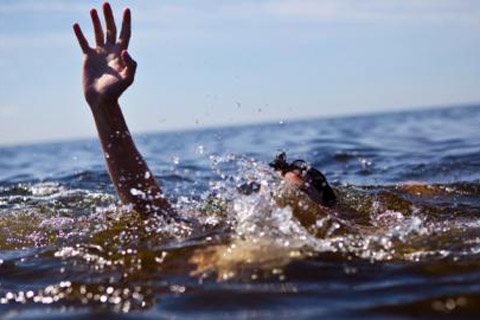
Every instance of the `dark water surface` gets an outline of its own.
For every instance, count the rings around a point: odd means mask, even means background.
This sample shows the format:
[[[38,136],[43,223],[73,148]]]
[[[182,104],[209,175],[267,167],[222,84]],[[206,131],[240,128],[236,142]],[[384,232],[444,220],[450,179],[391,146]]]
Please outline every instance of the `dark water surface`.
[[[96,140],[89,140],[0,148],[0,317],[8,319],[79,319],[96,317],[111,318],[209,319],[214,318],[243,319],[338,319],[479,318],[480,307],[480,107],[468,107],[368,116],[280,123],[245,127],[148,135],[135,137],[140,149],[168,195],[189,222],[169,223],[156,216],[146,220],[118,205]],[[340,203],[331,211],[316,207],[265,172],[268,163],[279,150],[286,150],[291,159],[304,158],[323,171],[334,186]],[[262,181],[267,191],[248,195],[238,193],[237,186],[250,179]]]

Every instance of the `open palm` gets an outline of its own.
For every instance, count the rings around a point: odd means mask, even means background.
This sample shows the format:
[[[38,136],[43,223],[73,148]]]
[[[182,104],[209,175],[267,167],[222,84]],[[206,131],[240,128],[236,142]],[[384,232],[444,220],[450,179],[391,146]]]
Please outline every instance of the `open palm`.
[[[88,102],[92,107],[99,105],[102,101],[118,99],[123,92],[133,83],[136,67],[136,63],[130,56],[127,51],[131,33],[131,15],[129,9],[125,9],[123,17],[122,27],[118,41],[116,35],[116,27],[112,10],[109,4],[105,2],[103,9],[105,19],[106,31],[105,35],[99,18],[96,9],[90,11],[94,28],[96,48],[91,48],[81,30],[80,26],[76,23],[73,27],[81,48],[84,54],[83,79],[84,94]]]

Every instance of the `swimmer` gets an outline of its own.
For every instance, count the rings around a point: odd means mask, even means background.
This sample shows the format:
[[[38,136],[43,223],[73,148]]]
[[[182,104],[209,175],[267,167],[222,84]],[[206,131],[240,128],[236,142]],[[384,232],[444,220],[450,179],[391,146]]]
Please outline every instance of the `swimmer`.
[[[83,90],[85,98],[92,112],[104,154],[108,171],[117,193],[122,203],[132,205],[134,210],[145,216],[153,214],[158,214],[173,218],[178,217],[174,209],[164,196],[160,187],[144,159],[137,149],[124,119],[119,102],[119,97],[133,84],[137,65],[128,51],[131,34],[131,12],[127,7],[123,13],[123,21],[117,38],[117,29],[112,10],[109,3],[103,3],[103,10],[106,32],[104,30],[96,9],[91,9],[90,13],[94,31],[95,46],[90,46],[78,23],[73,24],[73,29],[83,54]],[[319,205],[329,207],[335,205],[336,197],[323,174],[302,160],[297,160],[291,163],[287,163],[285,154],[281,153],[270,165],[278,175],[295,188],[305,193],[312,200]]]

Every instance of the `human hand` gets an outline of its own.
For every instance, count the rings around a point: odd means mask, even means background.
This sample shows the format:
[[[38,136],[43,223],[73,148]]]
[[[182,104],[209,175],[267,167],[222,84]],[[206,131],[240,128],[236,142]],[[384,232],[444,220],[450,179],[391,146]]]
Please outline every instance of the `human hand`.
[[[116,101],[120,96],[133,82],[137,64],[131,57],[127,51],[131,33],[131,14],[128,8],[124,9],[122,26],[119,38],[117,39],[117,32],[112,10],[108,3],[104,3],[103,7],[106,29],[105,38],[101,22],[95,9],[91,9],[90,13],[94,28],[96,48],[90,47],[78,23],[73,24],[74,32],[84,55],[83,60],[83,88],[86,99],[92,109],[98,108],[107,101]]]

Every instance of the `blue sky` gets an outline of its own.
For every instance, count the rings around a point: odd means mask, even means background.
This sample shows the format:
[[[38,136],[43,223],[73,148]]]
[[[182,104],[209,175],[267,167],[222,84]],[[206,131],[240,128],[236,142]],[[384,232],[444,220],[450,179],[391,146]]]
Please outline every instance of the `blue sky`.
[[[123,7],[130,6],[133,17],[133,36],[129,50],[139,64],[135,85],[122,98],[123,109],[133,132],[155,131],[341,115],[441,105],[453,105],[480,102],[480,0],[245,0],[226,1],[213,0],[154,0],[148,1],[110,1],[118,17]],[[1,0],[0,5],[0,145],[91,136],[95,135],[92,118],[81,92],[81,55],[71,29],[72,22],[79,21],[90,40],[92,35],[88,11],[93,6],[100,7],[101,1],[17,0]]]

